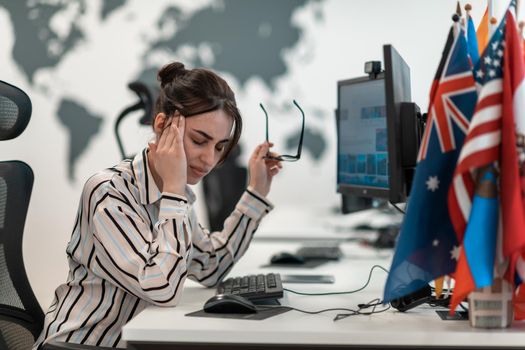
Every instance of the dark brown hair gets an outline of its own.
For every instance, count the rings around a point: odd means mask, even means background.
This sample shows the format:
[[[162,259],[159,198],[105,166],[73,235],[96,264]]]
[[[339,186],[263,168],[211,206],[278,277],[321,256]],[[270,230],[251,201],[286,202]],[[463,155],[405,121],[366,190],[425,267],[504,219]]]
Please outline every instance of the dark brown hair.
[[[189,117],[216,110],[222,110],[228,115],[233,118],[233,123],[234,127],[233,134],[218,164],[222,164],[232,150],[237,144],[241,135],[242,125],[242,118],[236,105],[235,96],[233,92],[226,81],[210,70],[202,68],[198,68],[187,70],[181,62],[173,62],[162,67],[158,73],[157,78],[160,82],[160,93],[155,104],[155,116],[159,113],[164,113],[168,116],[172,116],[177,111],[186,117]]]

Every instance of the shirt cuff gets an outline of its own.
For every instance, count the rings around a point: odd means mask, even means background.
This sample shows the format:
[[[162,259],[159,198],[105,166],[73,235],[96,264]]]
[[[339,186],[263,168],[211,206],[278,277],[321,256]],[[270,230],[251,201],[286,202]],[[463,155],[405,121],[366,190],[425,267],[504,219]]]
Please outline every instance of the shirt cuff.
[[[274,205],[266,198],[254,190],[250,188],[248,188],[241,197],[240,201],[238,202],[237,207],[241,212],[254,219],[259,219],[263,217],[273,209]]]
[[[159,219],[172,219],[178,217],[183,217],[187,214],[188,210],[188,201],[186,197],[179,195],[167,192],[163,192],[161,196],[160,206],[159,213]]]

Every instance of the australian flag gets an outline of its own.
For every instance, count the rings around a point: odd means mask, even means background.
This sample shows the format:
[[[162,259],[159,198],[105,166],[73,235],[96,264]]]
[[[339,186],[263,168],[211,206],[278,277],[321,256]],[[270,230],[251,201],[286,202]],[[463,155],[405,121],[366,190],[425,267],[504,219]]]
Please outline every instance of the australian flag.
[[[447,204],[447,196],[460,150],[472,116],[477,98],[475,83],[469,60],[467,43],[463,31],[456,22],[450,31],[436,76],[431,90],[428,120],[421,145],[414,179],[410,194],[407,210],[402,226],[393,260],[385,287],[384,298],[385,303],[408,294],[421,288],[434,279],[454,272],[459,254],[459,246],[454,229],[450,221]]]

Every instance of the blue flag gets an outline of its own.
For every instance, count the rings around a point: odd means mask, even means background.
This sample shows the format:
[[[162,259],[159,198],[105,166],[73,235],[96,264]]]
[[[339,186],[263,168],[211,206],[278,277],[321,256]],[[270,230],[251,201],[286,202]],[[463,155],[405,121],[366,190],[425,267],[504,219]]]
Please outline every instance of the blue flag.
[[[479,51],[477,39],[476,32],[472,17],[468,14],[467,29],[467,33],[468,53],[472,62],[472,66],[475,67],[479,60]]]
[[[442,57],[433,85],[427,124],[421,145],[416,170],[405,216],[384,291],[384,302],[404,296],[423,287],[432,280],[443,275],[451,273],[455,270],[459,249],[456,235],[448,214],[447,197],[457,159],[474,110],[477,97],[474,79],[469,61],[467,44],[464,31],[458,28],[456,36],[452,27]]]

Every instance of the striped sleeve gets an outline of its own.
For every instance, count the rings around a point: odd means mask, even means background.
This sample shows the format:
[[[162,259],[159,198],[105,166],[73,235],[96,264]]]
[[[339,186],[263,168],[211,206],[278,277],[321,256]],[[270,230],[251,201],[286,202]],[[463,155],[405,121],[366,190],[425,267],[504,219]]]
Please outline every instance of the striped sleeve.
[[[273,209],[273,205],[265,198],[249,188],[241,197],[234,210],[225,221],[223,230],[211,233],[197,224],[192,233],[193,253],[190,263],[188,276],[193,279],[207,286],[212,286],[216,284],[225,277],[236,261],[240,259],[246,251],[251,241],[252,237],[258,226],[260,221],[267,213]],[[197,220],[192,212],[192,222]]]
[[[131,294],[159,306],[174,306],[180,298],[187,272],[186,251],[188,237],[184,227],[187,222],[188,205],[185,198],[163,193],[160,203],[159,220],[151,226],[144,209],[131,203],[127,198],[125,184],[119,185],[118,181],[109,181],[104,183],[93,197],[91,204],[93,211],[92,231],[94,236],[95,260],[94,272]]]

